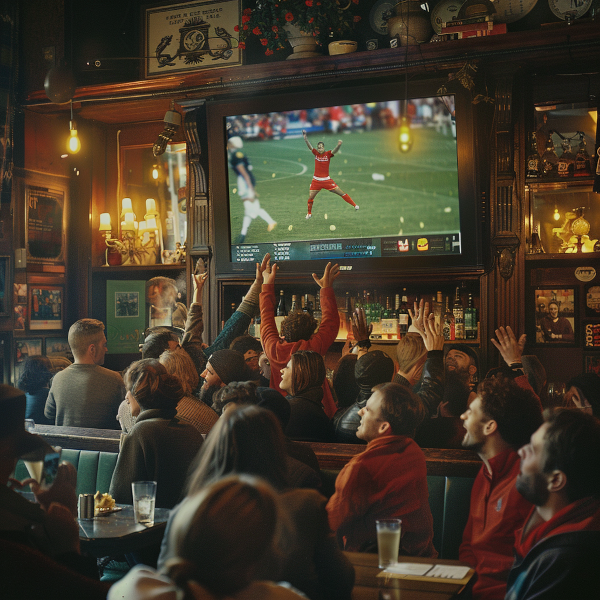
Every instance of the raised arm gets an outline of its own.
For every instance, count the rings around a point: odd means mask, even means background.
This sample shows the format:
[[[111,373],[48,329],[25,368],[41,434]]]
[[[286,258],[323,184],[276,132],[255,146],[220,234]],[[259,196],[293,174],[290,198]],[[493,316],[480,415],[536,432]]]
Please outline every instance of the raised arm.
[[[307,135],[305,130],[302,130],[303,137],[306,144],[312,153],[313,147],[308,140]]]
[[[334,155],[338,152],[341,147],[342,143],[342,140],[338,140],[338,144],[336,146],[332,151],[332,155],[333,153]]]
[[[521,363],[521,359],[526,341],[526,334],[522,334],[518,340],[509,325],[505,329],[501,325],[495,332],[498,339],[498,341],[492,338],[491,342],[499,351],[508,366]]]

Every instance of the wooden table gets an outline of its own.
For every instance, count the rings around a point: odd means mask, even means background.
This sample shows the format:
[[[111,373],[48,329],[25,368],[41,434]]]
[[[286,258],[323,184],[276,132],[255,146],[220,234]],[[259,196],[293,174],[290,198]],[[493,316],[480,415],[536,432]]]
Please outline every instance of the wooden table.
[[[376,577],[383,570],[378,567],[378,554],[345,552],[345,554],[354,566],[356,579],[352,594],[352,600],[380,600],[384,599],[395,600],[447,600],[454,597],[462,589],[463,585],[455,583]],[[402,556],[398,559],[402,562],[414,562],[432,564],[463,565],[459,561],[410,557]]]
[[[78,519],[79,527],[81,552],[95,557],[112,556],[132,552],[148,546],[160,544],[170,512],[169,509],[156,508],[154,525],[150,528],[135,522],[134,518],[133,505],[118,505],[124,510],[86,520]]]

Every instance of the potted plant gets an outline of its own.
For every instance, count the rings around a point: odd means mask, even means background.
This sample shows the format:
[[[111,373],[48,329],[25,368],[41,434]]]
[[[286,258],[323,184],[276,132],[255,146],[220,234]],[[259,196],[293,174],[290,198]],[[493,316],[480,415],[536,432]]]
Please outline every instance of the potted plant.
[[[356,14],[360,0],[244,0],[241,26],[234,28],[239,34],[239,48],[244,49],[247,36],[257,36],[264,49],[267,56],[286,48],[285,41],[290,42],[296,53],[291,57],[296,57],[299,49],[303,57],[319,53],[307,50],[308,45],[323,45],[335,39],[338,40],[352,31],[355,24],[362,18]],[[298,44],[292,41],[300,37],[303,41]]]

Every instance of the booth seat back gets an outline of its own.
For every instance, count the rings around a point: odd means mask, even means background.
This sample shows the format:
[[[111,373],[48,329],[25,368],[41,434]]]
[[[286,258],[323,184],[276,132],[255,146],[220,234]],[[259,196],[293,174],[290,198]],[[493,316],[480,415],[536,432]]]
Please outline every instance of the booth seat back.
[[[94,493],[97,491],[104,493],[108,492],[112,476],[118,457],[118,453],[108,452],[68,449],[62,449],[61,459],[71,463],[77,469],[77,494]],[[15,477],[21,480],[30,477],[23,461],[19,461],[15,470]]]

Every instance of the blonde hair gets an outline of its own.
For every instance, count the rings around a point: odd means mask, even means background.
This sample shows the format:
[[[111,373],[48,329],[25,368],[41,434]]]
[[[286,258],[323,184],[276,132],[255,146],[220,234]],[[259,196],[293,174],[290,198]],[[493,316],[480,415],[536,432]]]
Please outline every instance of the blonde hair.
[[[90,345],[99,342],[103,339],[105,326],[101,321],[94,319],[87,318],[76,321],[70,328],[68,334],[68,342],[72,352],[76,358],[80,358],[85,355]]]
[[[278,528],[279,514],[277,495],[268,484],[257,478],[242,475],[226,477],[207,486],[183,502],[174,517],[168,541],[174,557],[166,562],[164,571],[179,587],[185,590],[190,579],[196,582],[218,597],[232,595],[246,587],[250,583],[261,560],[269,555]]]
[[[399,370],[404,373],[408,373],[412,367],[416,365],[419,361],[425,357],[427,353],[424,343],[420,334],[411,332],[406,334],[398,343],[396,351]]]
[[[191,396],[198,385],[199,381],[199,377],[193,361],[187,352],[181,348],[177,348],[173,350],[166,350],[160,355],[159,362],[164,365],[168,373],[178,378],[182,386],[185,396]]]

